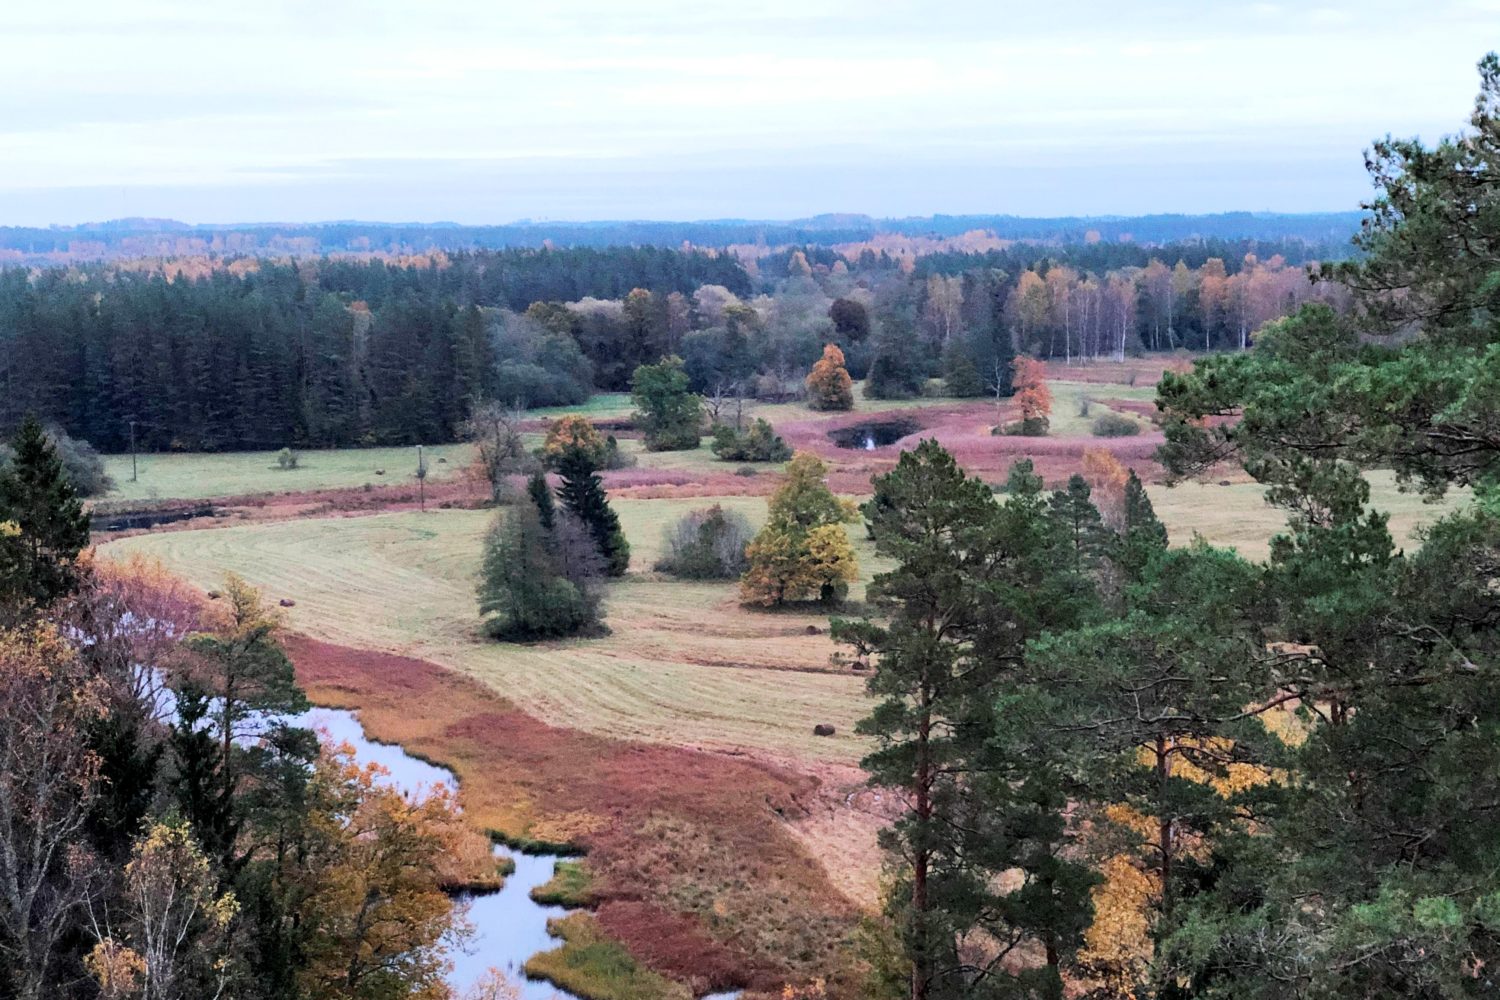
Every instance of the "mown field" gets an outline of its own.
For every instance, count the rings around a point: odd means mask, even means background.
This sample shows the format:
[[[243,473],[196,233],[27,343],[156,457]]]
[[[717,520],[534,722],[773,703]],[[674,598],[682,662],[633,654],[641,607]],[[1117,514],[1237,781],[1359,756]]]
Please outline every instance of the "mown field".
[[[115,486],[102,500],[198,499],[272,493],[287,493],[378,485],[410,484],[416,481],[417,456],[415,447],[384,447],[380,448],[302,451],[297,469],[283,470],[277,464],[277,452],[188,453],[142,454],[137,457],[137,479],[132,483],[130,455],[105,456],[105,467]],[[472,455],[468,444],[430,446],[423,450],[431,483],[454,477]]]
[[[771,613],[741,607],[733,584],[677,582],[651,572],[665,527],[686,511],[715,501],[706,498],[620,499],[615,503],[633,548],[633,572],[608,590],[609,637],[523,646],[493,643],[479,636],[473,588],[484,534],[495,514],[484,510],[411,511],[351,518],[320,518],[143,535],[111,542],[105,552],[139,552],[153,556],[207,590],[232,571],[263,587],[270,598],[296,601],[286,614],[293,629],[329,642],[432,660],[476,678],[550,724],[620,737],[675,744],[751,750],[772,758],[853,762],[863,747],[850,731],[868,707],[861,678],[829,663],[835,647],[826,635],[827,615],[806,611]],[[1152,487],[1154,503],[1179,545],[1198,535],[1261,559],[1284,517],[1263,503],[1258,485]],[[1376,506],[1391,513],[1396,538],[1410,542],[1419,525],[1442,510],[1396,490],[1390,476],[1375,477]],[[869,577],[881,568],[859,526],[849,527],[865,576],[850,595],[857,602]],[[729,496],[717,501],[760,523],[766,507],[762,496]],[[810,735],[816,723],[832,723],[839,731],[832,739]]]

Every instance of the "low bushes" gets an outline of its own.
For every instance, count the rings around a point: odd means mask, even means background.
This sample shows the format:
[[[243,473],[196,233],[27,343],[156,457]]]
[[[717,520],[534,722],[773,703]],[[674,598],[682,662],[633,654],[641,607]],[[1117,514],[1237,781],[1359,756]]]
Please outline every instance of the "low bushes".
[[[1111,412],[1107,412],[1095,419],[1091,427],[1092,435],[1099,437],[1120,437],[1136,435],[1140,433],[1140,425],[1133,419]]]
[[[713,430],[712,451],[720,460],[738,462],[782,462],[791,459],[792,450],[765,419],[757,418],[750,426],[742,430],[726,424],[717,425]]]
[[[665,534],[663,552],[655,567],[660,572],[687,579],[704,580],[725,580],[738,578],[747,568],[746,547],[752,537],[750,525],[743,515],[714,506],[689,512],[668,528]]]
[[[1010,436],[1030,436],[1039,437],[1047,435],[1050,425],[1048,418],[1044,417],[1034,417],[1017,421],[994,428],[991,434]]]

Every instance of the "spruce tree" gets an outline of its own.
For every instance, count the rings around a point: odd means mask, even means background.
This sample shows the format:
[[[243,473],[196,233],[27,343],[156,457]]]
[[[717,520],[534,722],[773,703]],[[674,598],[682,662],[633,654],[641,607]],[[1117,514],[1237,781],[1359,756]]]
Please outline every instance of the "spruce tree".
[[[1124,490],[1122,522],[1114,553],[1114,562],[1131,580],[1139,580],[1153,555],[1167,549],[1168,535],[1166,528],[1157,517],[1143,483],[1132,468],[1129,473]]]
[[[528,479],[528,495],[531,501],[535,506],[542,527],[549,531],[553,529],[555,514],[555,504],[551,489],[546,479],[545,473],[537,471]]]
[[[61,460],[36,418],[26,417],[12,440],[13,459],[0,475],[0,603],[8,605],[47,605],[70,592],[76,586],[75,559],[89,541],[89,522],[76,491],[67,478]]]
[[[587,528],[605,561],[608,575],[615,577],[623,576],[629,567],[630,547],[624,535],[617,515],[610,505],[601,479],[591,464],[574,457],[558,463],[562,481],[557,494],[566,509],[579,519]]]
[[[1086,480],[1078,473],[1070,477],[1065,489],[1054,492],[1049,502],[1049,510],[1061,529],[1063,546],[1062,556],[1075,575],[1082,576],[1092,575],[1098,569],[1109,547],[1110,535],[1100,513],[1091,498],[1091,490]]]

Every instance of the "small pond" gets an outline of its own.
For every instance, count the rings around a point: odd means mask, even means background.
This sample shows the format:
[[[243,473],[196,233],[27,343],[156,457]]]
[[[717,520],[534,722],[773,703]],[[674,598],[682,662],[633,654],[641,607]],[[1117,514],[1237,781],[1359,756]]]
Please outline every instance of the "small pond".
[[[920,423],[908,417],[866,422],[830,431],[828,436],[840,448],[859,450],[871,450],[892,444],[920,430]]]

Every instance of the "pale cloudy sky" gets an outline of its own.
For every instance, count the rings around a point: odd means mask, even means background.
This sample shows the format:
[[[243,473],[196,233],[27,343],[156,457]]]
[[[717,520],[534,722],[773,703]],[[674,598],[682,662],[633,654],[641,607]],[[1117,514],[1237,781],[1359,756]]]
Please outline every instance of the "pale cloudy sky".
[[[769,0],[731,4],[696,0],[59,0],[8,4],[0,23],[0,224],[47,224],[143,215],[202,221],[620,219],[789,218],[836,210],[894,216],[973,212],[1029,215],[1353,208],[1368,191],[1360,152],[1384,132],[1433,138],[1461,128],[1477,87],[1476,60],[1500,43],[1500,0],[1357,0],[1305,3],[952,0]]]

